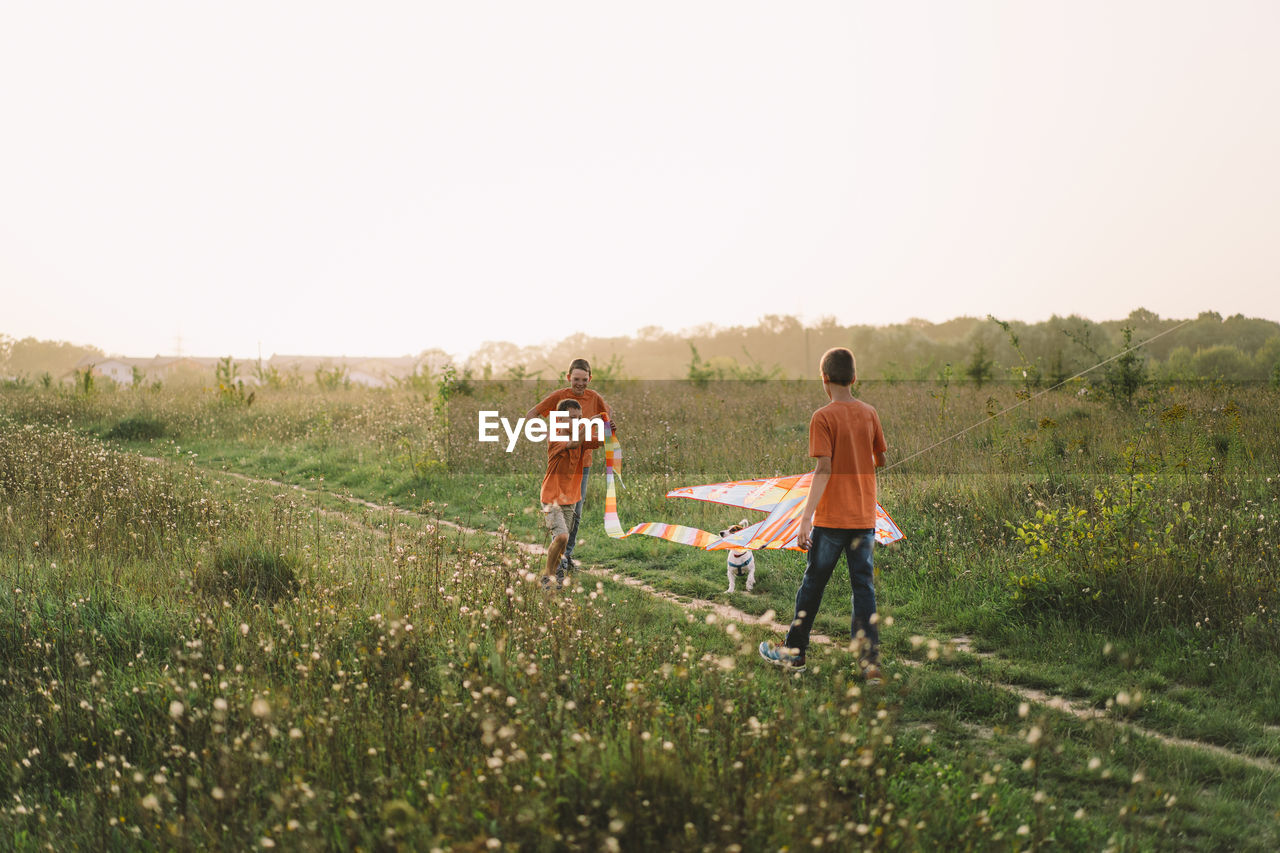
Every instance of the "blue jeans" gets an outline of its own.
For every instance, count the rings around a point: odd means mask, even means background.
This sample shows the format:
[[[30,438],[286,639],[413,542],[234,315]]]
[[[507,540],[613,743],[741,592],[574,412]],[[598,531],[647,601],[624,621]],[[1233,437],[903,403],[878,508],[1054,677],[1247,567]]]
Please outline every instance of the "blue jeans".
[[[583,469],[580,500],[574,506],[572,523],[569,530],[568,539],[562,559],[564,565],[571,558],[575,545],[586,494],[590,467],[588,466]]]
[[[843,529],[814,527],[804,576],[796,596],[794,618],[785,641],[785,647],[798,649],[802,655],[807,651],[812,627],[822,600],[823,594],[841,554],[845,553],[852,589],[851,639],[863,632],[868,645],[860,656],[864,659],[877,663],[879,645],[878,626],[872,618],[876,611],[873,569],[874,529]]]

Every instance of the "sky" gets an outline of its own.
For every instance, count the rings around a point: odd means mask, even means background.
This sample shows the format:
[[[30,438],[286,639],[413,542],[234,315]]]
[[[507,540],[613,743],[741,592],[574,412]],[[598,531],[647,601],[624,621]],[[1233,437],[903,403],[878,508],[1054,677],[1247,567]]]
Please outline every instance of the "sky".
[[[437,348],[462,356],[490,339],[537,345],[574,334],[627,335],[647,326],[750,325],[769,313],[871,325],[989,314],[1032,322],[1072,312],[1097,320],[1121,318],[1139,306],[1173,318],[1208,310],[1280,320],[1280,4],[1269,0],[1002,2],[430,2],[47,2],[0,5],[0,334],[94,344],[111,353],[402,355]]]

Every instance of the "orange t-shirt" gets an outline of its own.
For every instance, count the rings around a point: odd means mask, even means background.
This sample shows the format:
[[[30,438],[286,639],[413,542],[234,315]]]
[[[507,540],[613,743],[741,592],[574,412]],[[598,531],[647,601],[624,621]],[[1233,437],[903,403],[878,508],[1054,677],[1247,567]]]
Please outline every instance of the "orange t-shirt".
[[[612,421],[612,414],[601,395],[589,388],[585,389],[581,397],[575,396],[570,388],[562,388],[550,394],[537,404],[535,411],[540,417],[547,418],[563,399],[572,399],[580,404],[582,417],[589,418],[602,415],[608,420]],[[587,449],[583,455],[581,462],[583,468],[589,467],[592,460],[591,450]]]
[[[582,460],[585,454],[589,454],[592,448],[603,446],[601,441],[584,441],[577,447],[569,447],[569,442],[547,440],[548,462],[541,489],[540,500],[542,504],[573,505],[581,499],[582,480],[585,466]]]
[[[851,402],[833,401],[815,412],[811,419],[809,434],[809,456],[814,457],[831,457],[832,474],[815,511],[814,526],[844,529],[869,529],[875,526],[877,496],[874,453],[884,453],[887,448],[876,410],[868,404],[856,400]]]

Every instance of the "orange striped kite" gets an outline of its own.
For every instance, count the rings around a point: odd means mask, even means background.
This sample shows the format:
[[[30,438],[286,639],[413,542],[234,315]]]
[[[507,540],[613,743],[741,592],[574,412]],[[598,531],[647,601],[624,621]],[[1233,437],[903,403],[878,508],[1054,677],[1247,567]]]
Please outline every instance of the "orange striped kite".
[[[620,480],[621,448],[610,424],[605,422],[606,492],[604,519],[606,533],[612,538],[620,539],[637,533],[708,550],[749,549],[799,549],[796,543],[801,514],[812,484],[813,473],[684,487],[669,491],[665,496],[699,500],[769,513],[765,519],[727,537],[692,527],[655,522],[640,523],[624,532],[618,517],[615,479]],[[877,503],[875,533],[877,543],[888,544],[904,538],[904,534],[883,508]]]

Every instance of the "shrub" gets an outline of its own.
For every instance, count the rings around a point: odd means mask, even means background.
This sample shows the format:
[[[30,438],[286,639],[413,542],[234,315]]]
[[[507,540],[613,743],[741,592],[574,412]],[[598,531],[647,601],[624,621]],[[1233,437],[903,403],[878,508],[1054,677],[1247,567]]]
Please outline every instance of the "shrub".
[[[126,418],[118,422],[106,433],[104,437],[111,440],[132,441],[148,441],[160,438],[165,434],[165,426],[163,422],[150,416],[140,415]]]
[[[292,556],[274,553],[263,548],[239,545],[223,549],[217,553],[211,569],[205,569],[197,575],[197,585],[204,593],[221,598],[238,597],[242,599],[254,599],[270,603],[291,597],[299,588],[297,577],[298,560]]]

